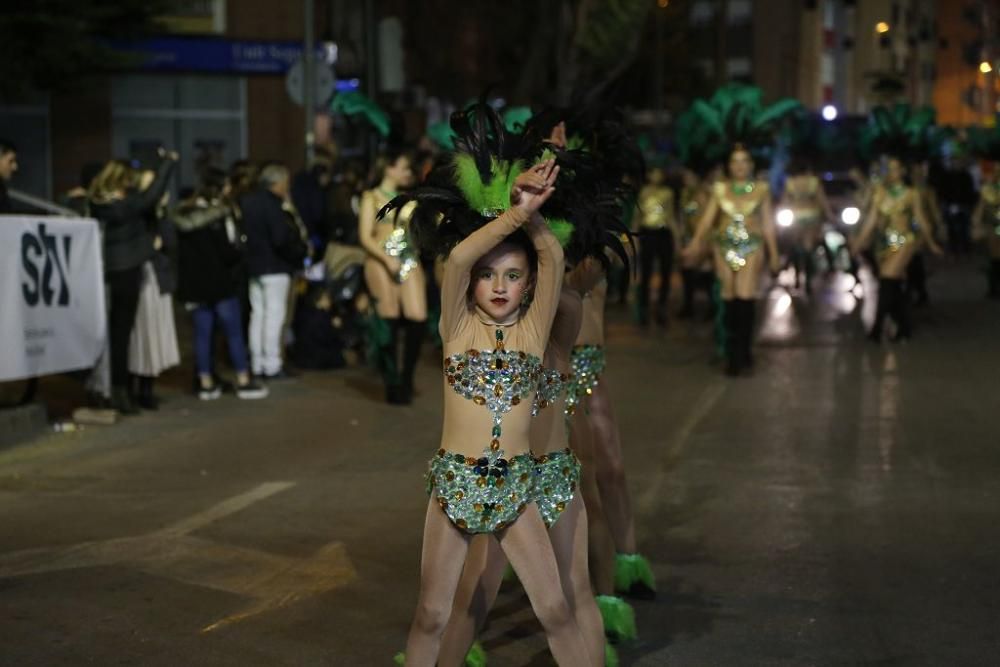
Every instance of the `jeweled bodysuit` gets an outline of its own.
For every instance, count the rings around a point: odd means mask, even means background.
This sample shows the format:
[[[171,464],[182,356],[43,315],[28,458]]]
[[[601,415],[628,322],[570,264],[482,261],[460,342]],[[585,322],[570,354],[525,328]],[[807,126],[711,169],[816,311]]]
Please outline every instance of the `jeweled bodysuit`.
[[[810,175],[803,178],[799,177],[789,178],[786,184],[784,203],[794,214],[794,224],[801,227],[814,226],[822,220],[822,214],[819,201],[819,180],[814,176]]]
[[[766,193],[762,193],[754,197],[745,196],[738,199],[731,196],[729,190],[730,184],[726,180],[713,184],[713,193],[718,202],[720,210],[720,219],[716,226],[715,242],[727,266],[735,273],[747,266],[748,257],[760,249],[763,239],[756,226],[748,223],[755,217]],[[753,188],[752,184],[747,192],[752,194]]]
[[[530,453],[518,455],[508,460],[501,444],[503,418],[512,408],[530,397],[537,389],[541,368],[540,358],[521,352],[504,349],[502,328],[496,331],[496,347],[493,351],[473,349],[446,357],[444,366],[447,383],[457,394],[487,408],[493,416],[492,439],[479,458],[449,453],[442,448],[430,464],[431,487],[436,490],[438,503],[456,526],[471,533],[494,532],[503,528],[516,518],[532,499],[534,460]]]
[[[442,312],[439,328],[444,346],[444,419],[441,448],[431,461],[428,481],[441,507],[455,526],[469,533],[495,532],[507,526],[530,504],[535,472],[529,445],[532,406],[540,374],[540,358],[549,334],[563,275],[561,247],[540,218],[528,222],[518,210],[509,210],[468,237],[452,250],[444,266],[442,281]],[[496,324],[466,300],[471,287],[471,271],[476,261],[522,225],[534,244],[538,259],[534,297],[531,305],[510,324]]]

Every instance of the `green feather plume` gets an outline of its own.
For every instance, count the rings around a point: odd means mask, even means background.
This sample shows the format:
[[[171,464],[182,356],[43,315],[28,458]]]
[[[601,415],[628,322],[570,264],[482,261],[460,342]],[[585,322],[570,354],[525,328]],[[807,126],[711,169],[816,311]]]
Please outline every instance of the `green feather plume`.
[[[605,645],[605,658],[604,663],[605,667],[619,667],[619,660],[616,649],[611,644],[606,642]]]
[[[460,153],[455,156],[454,165],[456,176],[456,183],[471,208],[488,217],[493,217],[510,208],[510,193],[517,176],[524,171],[524,164],[518,160],[512,163],[491,159],[491,177],[488,183],[484,183],[482,176],[476,165],[475,160],[471,155]]]
[[[574,229],[574,225],[570,222],[564,219],[553,218],[555,219],[546,219],[549,228],[562,247],[566,248],[571,241]]]
[[[455,134],[448,122],[444,121],[430,125],[427,129],[427,136],[438,146],[444,150],[451,151],[455,148],[454,144]]]
[[[330,110],[335,113],[340,113],[347,116],[363,116],[384,138],[390,134],[390,123],[388,115],[377,103],[358,91],[350,91],[337,94],[331,102]]]

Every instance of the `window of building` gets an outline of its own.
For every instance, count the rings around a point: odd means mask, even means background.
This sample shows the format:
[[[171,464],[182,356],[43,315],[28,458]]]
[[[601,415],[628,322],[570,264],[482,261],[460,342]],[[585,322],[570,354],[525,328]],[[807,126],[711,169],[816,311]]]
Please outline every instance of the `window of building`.
[[[727,60],[726,67],[726,73],[729,78],[748,77],[752,74],[752,63],[750,58],[742,57],[737,58],[731,58]]]
[[[730,25],[747,23],[751,21],[752,17],[752,0],[729,0],[727,7],[727,21]]]
[[[703,25],[709,23],[714,19],[716,9],[714,0],[696,0],[691,7],[689,18],[691,25]]]
[[[245,79],[238,77],[184,75],[183,76],[156,75],[127,75],[114,78],[112,86],[112,146],[114,155],[140,161],[145,166],[154,163],[157,146],[177,149],[181,156],[177,183],[182,187],[196,185],[201,169],[206,166],[226,167],[247,154],[247,136]]]

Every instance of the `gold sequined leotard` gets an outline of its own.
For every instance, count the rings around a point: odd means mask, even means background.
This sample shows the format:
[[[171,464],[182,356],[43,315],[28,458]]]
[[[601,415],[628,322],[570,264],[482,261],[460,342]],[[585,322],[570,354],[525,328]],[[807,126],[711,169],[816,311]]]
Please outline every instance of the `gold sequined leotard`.
[[[787,180],[783,200],[784,205],[793,211],[795,225],[807,226],[817,224],[823,219],[819,199],[819,190],[820,186],[818,178],[812,175],[797,177],[791,177]]]
[[[719,215],[716,225],[715,241],[726,263],[732,271],[737,272],[746,266],[748,257],[760,249],[763,239],[759,229],[759,207],[768,193],[767,184],[757,183],[750,186],[750,193],[738,199],[731,195],[729,181],[721,181],[713,184],[712,189],[719,206]]]
[[[646,185],[639,193],[639,223],[642,229],[649,230],[671,228],[675,225],[674,197],[674,191],[666,186]]]
[[[880,191],[876,205],[879,218],[878,223],[880,231],[878,241],[877,253],[880,259],[897,252],[916,242],[917,236],[913,227],[913,192],[911,188],[904,186],[887,186]]]

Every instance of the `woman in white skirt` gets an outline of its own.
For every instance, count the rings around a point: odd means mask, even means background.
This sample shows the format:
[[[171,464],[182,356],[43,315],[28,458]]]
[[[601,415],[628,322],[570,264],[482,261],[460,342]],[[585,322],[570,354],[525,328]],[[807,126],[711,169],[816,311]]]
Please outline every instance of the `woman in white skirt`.
[[[129,370],[134,378],[133,391],[134,401],[145,410],[157,410],[159,402],[153,391],[154,381],[164,370],[178,365],[180,361],[174,317],[172,293],[176,290],[176,275],[172,259],[177,247],[176,232],[165,215],[166,204],[169,195],[165,195],[151,222],[154,243],[152,257],[142,266],[142,283],[136,321],[130,338],[129,355]],[[143,190],[152,180],[153,172],[142,172],[138,187]]]

